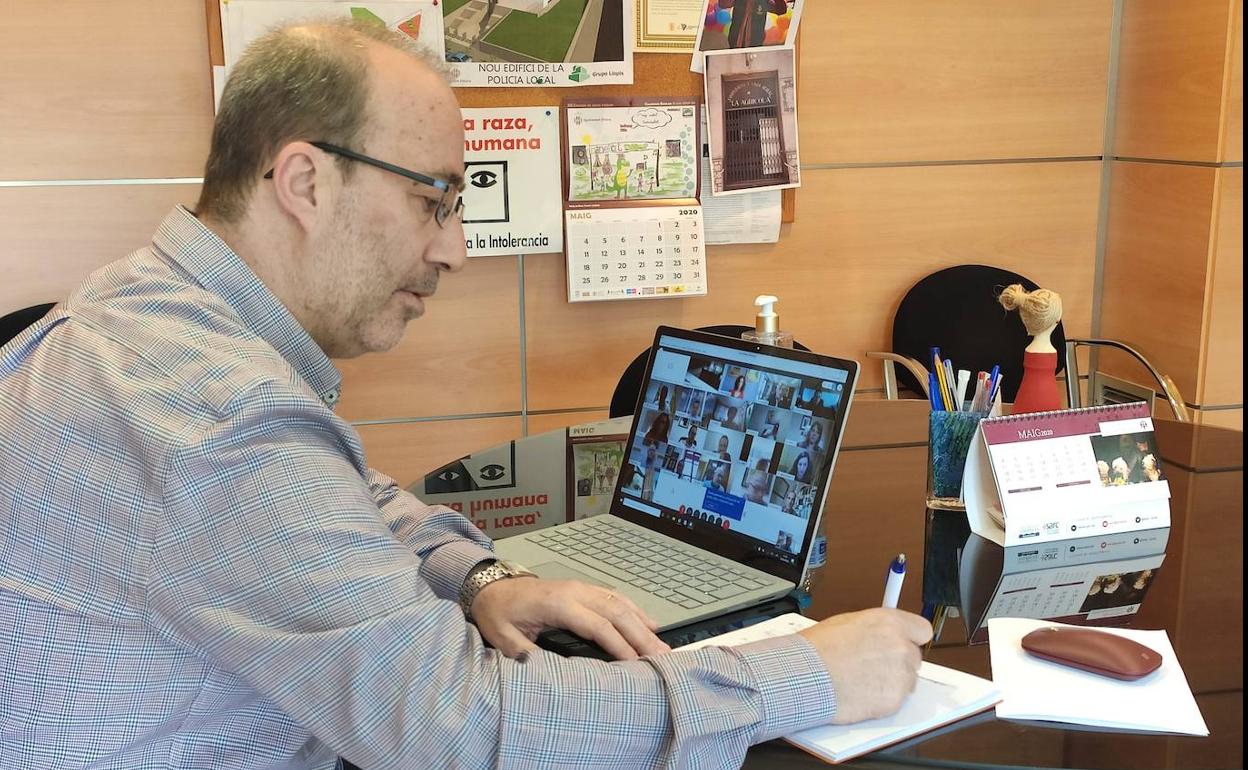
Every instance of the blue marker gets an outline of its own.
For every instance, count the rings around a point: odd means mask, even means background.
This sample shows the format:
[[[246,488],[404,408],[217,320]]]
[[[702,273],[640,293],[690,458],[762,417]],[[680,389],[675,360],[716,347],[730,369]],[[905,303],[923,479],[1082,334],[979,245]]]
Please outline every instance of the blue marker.
[[[896,608],[899,600],[905,575],[906,565],[906,554],[899,554],[891,561],[887,576],[882,606],[886,608]]]

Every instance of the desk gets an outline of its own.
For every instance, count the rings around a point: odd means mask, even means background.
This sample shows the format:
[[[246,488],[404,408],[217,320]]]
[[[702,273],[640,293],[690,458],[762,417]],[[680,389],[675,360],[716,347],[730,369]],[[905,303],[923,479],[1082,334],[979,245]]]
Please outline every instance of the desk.
[[[988,713],[858,760],[850,766],[869,768],[980,768],[1025,767],[1120,769],[1243,767],[1243,513],[1243,433],[1158,420],[1158,442],[1172,486],[1172,527],[1166,562],[1132,627],[1167,629],[1211,733],[1207,739],[1088,731],[999,721]],[[989,677],[988,645],[967,646],[958,621],[948,621],[941,642],[925,655],[929,661]],[[778,740],[752,748],[744,768],[793,770],[828,767],[824,763]],[[835,535],[829,537],[829,564],[842,559],[841,573],[862,569],[878,576],[881,568],[877,553],[865,564],[853,548],[839,547]],[[816,583],[816,606],[835,607],[843,603],[835,584],[825,577]],[[896,517],[887,493],[880,509],[862,511],[888,531]],[[827,532],[835,533],[838,518],[835,499],[829,502]],[[922,510],[918,496],[910,510]],[[850,487],[860,482],[844,479]]]
[[[1172,489],[1172,524],[1166,561],[1132,626],[1167,629],[1212,735],[1208,738],[1187,738],[1079,731],[996,721],[989,713],[860,760],[853,765],[870,768],[934,767],[1207,768],[1242,767],[1242,695],[1243,433],[1158,420],[1156,426],[1158,444]],[[924,401],[885,401],[861,399],[854,404],[831,485],[821,531],[828,537],[828,565],[815,576],[809,615],[817,618],[879,604],[882,572],[893,555],[904,550],[914,564],[923,564],[927,405]],[[926,655],[931,661],[982,676],[991,676],[987,645],[967,646],[956,621],[949,621],[940,642]],[[827,765],[781,741],[752,748],[745,768],[821,768]],[[900,607],[918,612],[921,601],[921,580],[907,579]],[[562,442],[553,462],[563,464]]]

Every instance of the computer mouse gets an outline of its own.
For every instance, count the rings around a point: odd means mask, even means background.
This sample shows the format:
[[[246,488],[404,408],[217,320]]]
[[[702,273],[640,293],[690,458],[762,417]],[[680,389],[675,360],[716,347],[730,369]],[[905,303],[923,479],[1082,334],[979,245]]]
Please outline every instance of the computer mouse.
[[[1161,666],[1163,658],[1157,652],[1128,638],[1094,629],[1073,627],[1044,627],[1028,633],[1021,640],[1022,647],[1030,654],[1040,658],[1093,673],[1121,680],[1135,680],[1147,675]]]

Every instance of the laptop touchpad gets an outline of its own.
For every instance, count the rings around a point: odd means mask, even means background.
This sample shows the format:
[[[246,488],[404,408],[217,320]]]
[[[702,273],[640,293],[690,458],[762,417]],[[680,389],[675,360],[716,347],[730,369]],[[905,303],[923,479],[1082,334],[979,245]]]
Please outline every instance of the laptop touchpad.
[[[547,579],[570,580],[576,580],[609,588],[613,587],[600,578],[581,572],[565,564],[557,562],[547,562],[529,568],[541,577]]]

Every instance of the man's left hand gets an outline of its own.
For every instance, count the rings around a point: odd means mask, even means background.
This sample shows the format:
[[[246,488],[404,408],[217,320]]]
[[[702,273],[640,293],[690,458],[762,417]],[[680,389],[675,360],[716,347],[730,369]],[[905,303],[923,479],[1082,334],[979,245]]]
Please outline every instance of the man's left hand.
[[[603,588],[576,581],[550,580],[533,577],[518,577],[493,582],[482,589],[474,599],[471,609],[472,616],[483,637],[504,654],[513,658],[522,657],[538,648],[534,641],[540,632],[549,628],[563,628],[596,643],[616,659],[629,660],[642,656],[669,653],[670,647],[653,634],[658,625],[627,597]]]

